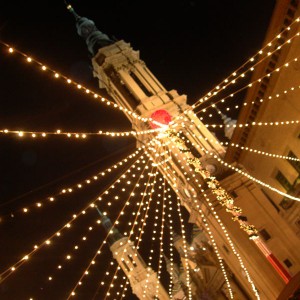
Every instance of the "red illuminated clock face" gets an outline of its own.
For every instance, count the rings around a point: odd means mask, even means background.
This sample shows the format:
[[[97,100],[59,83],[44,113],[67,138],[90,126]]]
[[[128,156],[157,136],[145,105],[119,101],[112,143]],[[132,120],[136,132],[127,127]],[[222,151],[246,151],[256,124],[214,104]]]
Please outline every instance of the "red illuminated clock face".
[[[171,122],[172,118],[170,114],[165,110],[161,110],[163,109],[159,110],[158,110],[153,113],[152,113],[151,117],[152,119],[153,121],[151,122],[150,123],[151,128],[153,129],[160,128],[159,124],[156,124],[159,123],[164,125],[168,125]],[[152,122],[154,121],[155,121],[158,123]]]

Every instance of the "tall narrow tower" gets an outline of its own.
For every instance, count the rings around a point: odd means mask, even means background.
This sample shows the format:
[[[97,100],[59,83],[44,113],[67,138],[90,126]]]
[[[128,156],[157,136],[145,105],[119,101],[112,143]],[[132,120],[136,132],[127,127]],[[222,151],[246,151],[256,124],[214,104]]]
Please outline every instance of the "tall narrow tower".
[[[146,264],[140,255],[132,242],[128,237],[124,237],[112,224],[110,219],[100,211],[98,210],[101,217],[101,223],[108,234],[110,249],[113,255],[129,280],[133,293],[140,299],[149,299],[149,300],[157,298],[161,300],[168,300],[169,296],[159,280],[156,273],[149,267]]]
[[[235,174],[227,172],[218,161],[218,157],[224,157],[225,151],[216,138],[197,117],[189,106],[185,95],[180,95],[174,90],[167,91],[139,57],[139,52],[132,49],[128,43],[121,41],[114,42],[106,35],[100,32],[92,21],[78,16],[69,5],[69,10],[75,15],[78,34],[85,39],[92,58],[94,76],[98,78],[100,88],[105,88],[118,105],[130,112],[126,114],[134,129],[138,131],[154,128],[158,125],[169,124],[173,131],[189,148],[193,156],[197,158],[204,170],[208,171],[211,176],[216,176],[224,188],[236,196],[236,200],[245,199],[251,207],[254,218],[256,209],[261,210],[259,203],[264,200],[264,195],[253,182],[244,179],[240,173]],[[148,153],[157,164],[160,171],[178,196],[182,204],[190,214],[190,222],[195,223],[200,228],[205,228],[199,209],[206,215],[211,225],[211,230],[219,247],[219,252],[234,275],[238,283],[244,290],[246,294],[252,294],[252,288],[233,251],[227,237],[223,234],[214,214],[218,212],[230,235],[234,241],[237,249],[245,259],[245,264],[253,278],[255,284],[260,292],[261,299],[275,299],[286,283],[281,279],[288,281],[290,277],[288,273],[262,243],[259,248],[238,228],[238,224],[233,222],[217,200],[213,202],[214,213],[206,201],[202,192],[208,188],[205,179],[188,164],[186,155],[175,142],[166,135],[159,135],[154,132],[147,135],[137,135],[137,144],[147,144],[155,150]],[[120,240],[111,247],[114,254],[120,248],[128,247],[128,253],[134,251],[130,242],[124,238],[124,245]],[[277,229],[277,235],[280,240],[285,241],[288,228]],[[289,250],[283,243],[281,253],[288,253],[296,258],[296,254]],[[142,273],[146,270],[139,258],[139,267]],[[120,259],[119,263],[126,272],[126,267]],[[247,218],[235,218],[243,223]],[[159,141],[161,146],[157,146],[152,140]],[[133,290],[135,287],[133,279],[131,279]],[[150,122],[143,122],[147,117]]]

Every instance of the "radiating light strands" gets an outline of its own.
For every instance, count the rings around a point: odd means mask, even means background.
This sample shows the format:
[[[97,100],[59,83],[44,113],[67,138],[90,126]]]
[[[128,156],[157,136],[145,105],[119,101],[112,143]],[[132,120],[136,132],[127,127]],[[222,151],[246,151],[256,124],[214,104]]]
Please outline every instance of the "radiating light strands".
[[[212,144],[221,145],[230,146],[242,149],[243,150],[248,151],[252,153],[260,155],[264,155],[270,158],[276,158],[295,161],[300,161],[300,159],[294,157],[286,156],[268,152],[261,150],[248,147],[239,145],[239,144],[227,142],[219,142],[218,140],[214,139],[209,139],[205,137],[194,134],[190,134],[188,131],[186,134],[187,136],[192,135],[190,136],[196,137],[201,140],[202,139],[205,141],[209,142]],[[199,148],[202,150],[204,149],[199,145],[195,144],[191,142],[194,147]]]
[[[149,192],[150,197],[146,203],[147,207],[147,212],[151,201],[151,195],[153,188],[152,186],[155,181],[155,176],[153,182],[149,184],[150,180],[153,177],[149,176],[148,179],[147,183],[146,183],[144,192],[142,194],[142,201],[137,203],[138,207],[138,211],[131,214],[135,216],[133,223],[129,222],[128,225],[129,225],[133,224],[130,230],[129,231],[128,241],[132,240],[131,239],[131,236],[133,236],[135,227],[138,223],[137,219],[141,214],[142,207],[144,206],[144,199],[147,194],[146,191],[148,189],[151,188],[151,192],[150,194]],[[146,222],[147,216],[144,217],[146,218],[142,219],[141,218],[142,227],[137,228],[139,232],[140,232],[139,237],[136,237],[137,241],[137,246],[131,245],[135,249],[139,250],[139,244],[142,240],[141,238],[144,232],[143,227],[146,226]],[[105,299],[107,299],[110,295],[111,297],[110,289],[114,287],[114,280],[118,278],[117,273],[121,268],[118,266],[115,272],[112,277],[112,279],[109,285],[109,288],[105,295]],[[121,294],[123,298],[125,291],[127,290],[126,286],[127,284],[126,282],[124,286],[123,284],[123,290]],[[121,260],[125,258],[122,257],[125,255],[125,249],[126,251],[125,247],[121,255]],[[102,286],[105,285],[104,279],[101,283]],[[119,255],[119,253],[115,253],[115,255]],[[100,287],[100,285],[96,292],[96,294]],[[119,291],[116,295],[120,295]],[[136,258],[132,257],[133,261]],[[106,272],[107,275],[109,275],[109,272]],[[150,175],[153,171],[153,167],[152,169]],[[131,275],[129,274],[129,279]],[[128,235],[126,234],[124,233],[124,235]]]
[[[272,100],[279,100],[284,96],[292,92],[294,92],[300,89],[300,85],[294,85],[296,86],[292,86],[280,92],[276,92],[276,94],[268,96],[267,98],[260,98],[259,101],[261,103]],[[216,107],[215,103],[214,105],[213,103],[212,105],[198,112],[203,114],[207,112],[207,109],[211,109]],[[254,103],[254,101],[248,102],[245,101],[242,105],[242,106],[253,105]],[[192,113],[192,110],[188,110],[184,112],[184,114],[188,114]],[[226,110],[227,112],[234,109],[232,108],[234,107],[227,107]],[[211,112],[208,114],[205,115],[209,117],[213,117],[213,115]],[[239,105],[235,105],[234,108],[235,109],[239,109],[240,107]],[[222,100],[218,102],[224,103],[225,101],[225,99],[220,99]],[[203,117],[200,117],[200,120],[203,120]],[[217,113],[220,114],[220,112]]]
[[[219,93],[219,91],[224,90],[230,84],[235,84],[238,79],[245,77],[246,73],[250,71],[253,72],[255,67],[269,57],[274,53],[278,51],[285,45],[290,44],[293,39],[299,37],[300,33],[298,32],[284,42],[279,44],[274,50],[266,52],[265,51],[266,48],[271,48],[274,44],[275,41],[282,39],[283,33],[286,31],[290,31],[291,27],[300,22],[300,18],[297,18],[292,22],[290,26],[286,27],[281,33],[274,37],[274,39],[269,42],[252,57],[230,75],[222,82],[217,85],[209,92],[203,97],[196,102],[192,107],[194,109],[202,103],[208,100]],[[250,67],[246,71],[240,71],[246,66],[251,64],[256,61],[257,57],[261,57],[264,53],[265,56]],[[238,74],[240,72],[242,73]]]
[[[49,282],[55,280],[56,276],[55,274],[63,269],[64,269],[64,264],[67,263],[73,262],[74,260],[73,258],[77,255],[73,254],[75,253],[80,249],[78,248],[83,248],[80,246],[83,242],[87,247],[88,245],[89,234],[94,230],[94,228],[91,223],[87,228],[88,228],[87,232],[82,236],[80,236],[76,242],[70,247],[69,246],[69,251],[62,256],[62,260],[61,261],[51,273],[47,277]],[[101,224],[97,224],[98,226]]]
[[[284,268],[272,253],[262,241],[257,233],[257,229],[252,225],[247,222],[247,217],[243,216],[241,208],[234,206],[234,201],[232,197],[221,187],[219,183],[215,178],[210,175],[210,172],[202,168],[200,160],[192,156],[190,152],[186,148],[182,140],[173,132],[169,131],[168,133],[169,137],[173,139],[177,143],[179,148],[182,151],[186,150],[190,153],[190,157],[187,159],[188,163],[194,165],[195,172],[200,174],[207,183],[208,187],[211,189],[212,193],[216,195],[216,198],[222,206],[226,206],[226,211],[234,215],[233,220],[238,222],[240,224],[240,228],[244,230],[249,235],[249,239],[253,240],[258,248],[265,256],[270,262],[274,268],[285,282],[288,283],[291,278],[291,276]],[[204,149],[203,150],[207,153],[211,155],[219,161],[223,161],[218,156]],[[239,174],[244,171],[238,170]],[[296,198],[299,202],[300,199]],[[227,163],[224,164],[226,167]],[[247,178],[253,177],[251,176]]]
[[[233,242],[230,237],[229,234],[224,225],[213,206],[212,203],[207,195],[203,189],[201,191],[205,199],[208,204],[209,208],[211,211],[213,216],[218,223],[222,230],[226,239],[227,239],[228,243],[230,246],[233,252],[237,258],[240,265],[242,269],[245,273],[248,281],[257,299],[260,299],[260,297],[252,279],[251,278],[249,273],[246,267],[245,266],[243,261],[240,255],[236,249]],[[201,214],[202,215],[204,215],[203,211],[201,210],[199,205],[197,204],[197,208]],[[198,203],[198,199],[195,199],[194,202]],[[208,223],[208,219],[206,219],[207,224]]]
[[[271,153],[261,150],[255,149],[248,147],[244,146],[240,146],[240,145],[235,143],[225,142],[226,143],[221,143],[219,144],[223,144],[238,148],[242,149],[244,152],[244,150],[255,154],[262,155],[266,156],[270,158],[277,158],[287,160],[296,161],[300,161],[300,159],[299,159],[295,157],[286,156],[277,154]]]
[[[120,137],[125,137],[132,136],[147,135],[150,133],[157,133],[162,131],[164,129],[160,128],[156,128],[158,129],[152,129],[141,131],[128,131],[120,132],[104,131],[100,130],[97,132],[64,132],[60,129],[52,132],[48,131],[43,132],[39,131],[12,130],[6,129],[4,129],[0,130],[0,134],[12,134],[18,137],[22,138],[26,137],[30,137],[34,139],[40,137],[44,138],[48,136],[63,136],[68,138],[79,139],[85,139],[89,136],[97,136]]]
[[[170,299],[173,299],[173,289],[174,285],[176,290],[178,287],[179,282],[175,282],[180,278],[176,278],[176,274],[174,262],[174,253],[173,249],[174,241],[173,237],[174,233],[173,228],[173,222],[172,215],[173,207],[172,209],[173,204],[172,201],[170,193],[169,195],[170,188],[167,188],[167,192],[166,194],[168,201],[168,212],[167,217],[168,217],[169,237],[170,246],[169,249],[170,261],[169,265],[170,271],[169,269],[170,276],[169,289],[169,293]],[[165,257],[167,269],[168,271],[168,259],[169,258]]]
[[[186,274],[186,283],[188,290],[188,299],[191,300],[192,300],[192,293],[191,282],[190,269],[188,255],[186,237],[186,231],[184,226],[184,222],[182,218],[182,216],[180,204],[180,200],[181,199],[177,198],[177,210],[180,222],[181,231],[181,235],[183,240],[183,246],[184,258],[183,258],[185,263],[184,263]]]
[[[230,299],[234,299],[233,294],[231,287],[230,282],[227,275],[225,267],[223,263],[223,260],[220,254],[216,243],[214,239],[214,237],[205,216],[201,210],[199,208],[200,215],[208,233],[210,239],[212,243],[213,248],[217,256],[217,258],[224,276],[226,282],[227,288],[228,286],[229,295]]]
[[[67,257],[67,260],[70,260],[72,256],[70,255],[65,256]],[[82,240],[85,241],[86,241],[86,236],[82,237]],[[78,245],[77,245],[73,248],[75,249],[74,251],[78,249]],[[58,268],[58,269],[62,269],[62,264],[60,264]],[[89,231],[93,230],[91,228],[93,227],[89,226],[88,230],[89,228]],[[112,263],[111,261],[110,265],[114,265],[113,261]],[[82,285],[82,281],[81,282],[80,280],[79,285]],[[94,262],[93,260],[92,265],[95,264],[95,260]],[[87,272],[86,275],[88,274],[88,271],[85,272]],[[117,274],[115,274],[114,279],[116,275]],[[105,272],[108,273],[110,272]],[[52,276],[51,277],[53,280]]]
[[[249,127],[254,126],[258,127],[271,126],[291,125],[296,125],[300,123],[300,120],[293,120],[289,121],[282,121],[264,122],[254,122],[242,124],[230,124],[226,125],[220,124],[205,124],[205,127],[220,128],[224,128],[224,127],[228,128],[232,127],[236,128]]]
[[[215,211],[213,206],[209,200],[203,189],[201,190],[205,198],[208,203],[208,208],[212,213],[214,217],[217,221],[222,229],[224,233],[224,235],[227,239],[234,253],[237,257],[242,268],[244,270],[248,280],[257,298],[259,299],[259,296],[252,280],[250,277],[249,273],[245,267],[240,256],[235,249],[233,244],[222,222]],[[199,211],[202,216],[204,216],[204,212],[200,209],[200,205],[198,204],[199,200],[197,196],[194,196],[194,200],[196,207],[195,209]],[[225,272],[224,276],[225,276],[226,279],[227,277],[225,270],[223,263],[221,266],[222,271]],[[219,254],[217,250],[217,255],[219,259],[220,255]],[[212,240],[214,246],[216,246],[215,242]],[[214,239],[212,235],[210,235],[210,238]],[[231,290],[230,286],[229,285],[229,290]],[[223,262],[221,260],[220,262],[221,264]],[[207,224],[208,229],[210,230]],[[232,295],[232,292],[229,293]],[[206,220],[203,221],[207,222]]]
[[[226,100],[232,98],[239,93],[248,88],[250,88],[256,83],[260,83],[263,79],[267,77],[271,77],[273,74],[273,73],[281,71],[283,68],[287,68],[293,64],[291,63],[293,63],[297,62],[300,56],[300,55],[296,57],[291,59],[287,62],[284,64],[278,67],[274,70],[269,72],[257,79],[244,86],[233,92],[231,94],[224,97],[205,107],[204,109],[207,109],[218,103]],[[197,113],[201,112],[202,108],[197,111],[195,110],[196,115]],[[185,111],[186,114],[189,111]]]
[[[111,229],[107,234],[104,240],[88,264],[88,265],[85,269],[80,278],[75,285],[69,295],[67,299],[69,299],[74,296],[76,295],[76,289],[80,286],[83,281],[83,279],[86,275],[86,272],[90,272],[89,271],[93,264],[92,262],[96,260],[96,257],[100,254],[103,247],[107,240],[109,235],[111,234]],[[118,224],[120,216],[124,215],[124,211],[127,206],[129,208],[130,203],[129,201],[132,196],[134,193],[136,186],[137,185],[135,185],[130,193],[121,210],[113,224],[111,228],[113,228]],[[147,169],[146,167],[148,166],[146,162],[145,161],[146,164],[137,181],[138,183],[140,179],[140,178],[144,178],[143,172],[144,173]]]
[[[220,158],[219,157],[214,155],[215,158],[222,164],[226,167],[231,169],[239,173],[253,181],[283,196],[296,201],[300,201],[300,198],[296,197],[293,196],[283,192],[260,180],[252,176],[246,172],[229,164],[225,162]]]
[[[87,210],[95,207],[95,203],[102,200],[102,195],[104,194],[108,194],[108,191],[125,173],[131,169],[134,165],[131,165],[129,169],[118,177],[111,186],[98,197],[93,201],[88,204],[85,208],[81,210],[77,213],[73,215],[72,219],[70,219],[67,223],[54,233],[46,238],[45,238],[43,242],[37,244],[33,247],[34,249],[25,255],[15,263],[9,268],[4,271],[0,274],[1,281],[0,282],[2,282],[15,272],[19,267],[29,260],[29,259],[32,255],[43,247],[43,246],[50,245],[53,238],[58,237],[60,237],[63,231],[71,227],[71,225],[74,221],[78,219],[79,216],[84,215]],[[142,157],[141,155],[141,159],[143,159]]]
[[[133,112],[111,101],[110,101],[91,90],[82,85],[77,82],[72,80],[66,76],[48,67],[44,64],[28,55],[16,49],[1,40],[0,42],[7,50],[10,55],[16,54],[24,59],[28,63],[32,64],[37,67],[43,72],[47,72],[51,74],[53,78],[57,80],[62,79],[66,84],[87,95],[89,95],[95,99],[100,99],[100,101],[113,108],[118,109],[138,120],[145,122],[148,122],[152,120],[151,118],[144,118]]]
[[[160,240],[159,244],[158,267],[157,278],[155,290],[155,297],[158,298],[159,298],[160,288],[160,284],[161,272],[163,260],[163,249],[164,243],[163,245],[164,236],[164,232],[166,208],[166,203],[165,180],[164,180],[162,184],[163,185],[162,198],[162,202],[161,221],[160,235],[159,240]]]
[[[138,209],[134,216],[134,221],[127,224],[132,225],[129,231],[128,241],[131,241],[135,234],[138,232],[140,233],[134,238],[137,242],[135,247],[132,240],[132,245],[133,249],[136,249],[135,257],[132,257],[133,263],[138,255],[138,250],[142,241],[142,236],[144,233],[144,227],[146,226],[147,218],[148,213],[152,199],[152,194],[154,191],[154,185],[156,182],[156,178],[157,172],[154,172],[155,176],[149,176],[143,193],[142,192],[142,197],[141,201],[137,203]],[[114,288],[114,281],[117,277],[116,278],[117,273],[121,268],[117,268],[115,272],[109,285],[109,289],[106,293],[105,300],[111,295],[110,291],[113,286]],[[126,254],[125,252],[126,248],[124,248],[121,254],[121,260],[125,260]],[[130,282],[131,279],[131,272],[134,272],[133,268],[130,268],[129,272],[127,275]],[[147,291],[147,279],[144,287],[144,291]],[[124,295],[126,285],[124,285],[124,288],[121,294]],[[135,227],[140,223],[140,226],[135,231]],[[146,211],[143,216],[142,210]],[[119,255],[121,253],[115,253],[115,255]],[[150,188],[150,192],[148,194],[147,192]],[[128,266],[131,263],[126,262]],[[152,167],[151,173],[154,171]],[[117,292],[118,296],[121,292]],[[145,198],[146,202],[144,203]],[[104,285],[104,280],[103,283]]]
[[[141,226],[139,229],[140,232],[138,237],[136,237],[137,241],[137,244],[135,248],[138,250],[142,241],[142,236],[144,233],[144,229],[147,224],[147,220],[149,222],[148,218],[150,213],[150,207],[152,203],[153,199],[154,187],[156,183],[156,178],[159,172],[155,172],[151,179],[152,181],[149,186],[150,191],[147,192],[145,191],[142,196],[149,196],[148,200],[146,204],[147,208],[144,207],[144,214],[142,215],[140,220]],[[151,262],[152,258],[149,257],[149,260],[147,270],[147,276],[144,287],[143,293],[143,297],[145,297],[147,292],[147,290],[148,292],[150,287],[148,287],[150,273],[149,273],[151,269]],[[125,287],[122,292],[122,296],[121,298],[122,300],[124,296],[125,298]],[[153,249],[150,249],[151,256],[153,253]],[[159,202],[154,201],[156,207],[158,203]],[[154,229],[152,232],[154,235],[156,232]],[[157,209],[154,209],[155,213],[157,213]],[[150,177],[148,181],[149,183],[150,179]]]
[[[35,208],[35,211],[40,211],[40,209],[44,208],[46,204],[52,203],[56,203],[58,199],[58,196],[64,196],[73,193],[93,184],[94,183],[100,180],[104,177],[109,173],[113,172],[137,156],[144,148],[144,145],[120,161],[100,172],[81,181],[76,184],[66,187],[62,188],[58,193],[51,195],[34,203],[28,205],[22,208],[23,215],[32,215],[30,214]]]

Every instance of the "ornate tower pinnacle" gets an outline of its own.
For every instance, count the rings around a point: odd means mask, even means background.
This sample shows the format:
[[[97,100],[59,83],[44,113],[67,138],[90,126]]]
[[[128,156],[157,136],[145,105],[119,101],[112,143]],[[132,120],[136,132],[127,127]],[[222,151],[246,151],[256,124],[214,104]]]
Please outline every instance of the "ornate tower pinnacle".
[[[96,207],[97,210],[101,218],[101,223],[102,225],[105,229],[108,234],[109,232],[109,236],[108,237],[110,245],[112,245],[117,241],[123,238],[123,236],[113,225],[110,219],[97,208],[99,207]]]
[[[129,238],[122,235],[113,225],[110,219],[95,206],[101,218],[101,224],[109,235],[108,235],[111,252],[129,280],[133,293],[140,299],[150,300],[157,297],[161,300],[169,300],[169,296],[160,281],[156,273],[151,268],[147,266],[143,259],[138,252],[134,244]]]
[[[218,106],[214,106],[214,107],[217,111],[219,115],[220,114],[224,124],[224,129],[225,137],[228,137],[226,138],[231,139],[232,136],[235,128],[234,125],[235,125],[237,121],[235,120],[233,120],[229,117],[221,112],[217,107]]]
[[[78,15],[70,4],[67,4],[67,8],[74,17],[76,22],[77,31],[78,35],[82,37],[86,42],[89,52],[94,56],[100,48],[101,48],[114,43],[107,35],[98,30],[98,29],[93,21],[85,17],[82,17]]]
[[[164,254],[164,259],[166,263],[166,265],[167,271],[172,279],[173,284],[172,291],[173,298],[177,300],[186,299],[186,297],[182,288],[180,280],[180,271],[179,266],[175,263],[174,262],[172,266],[170,259],[165,255]]]

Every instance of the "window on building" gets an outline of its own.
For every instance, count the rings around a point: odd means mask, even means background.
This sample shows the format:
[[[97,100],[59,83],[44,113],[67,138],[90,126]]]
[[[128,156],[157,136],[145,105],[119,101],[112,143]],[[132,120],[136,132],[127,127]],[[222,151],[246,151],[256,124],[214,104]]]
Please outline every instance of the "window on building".
[[[126,263],[124,259],[123,262],[122,260],[123,265],[128,272],[130,272],[130,268],[129,267]]]
[[[145,95],[149,97],[153,95],[153,93],[148,90],[146,86],[142,83],[140,79],[134,72],[130,72],[129,74],[137,84],[144,93]]]
[[[290,5],[295,8],[297,8],[299,3],[297,0],[291,0]]]
[[[286,259],[283,261],[285,265],[289,268],[293,265],[292,264],[290,260],[288,259]]]
[[[266,229],[261,229],[259,233],[264,240],[267,241],[271,238],[271,236]]]
[[[296,201],[286,198],[284,198],[279,204],[282,208],[286,210],[292,207],[295,202]]]
[[[289,163],[294,167],[296,171],[300,174],[300,161],[296,160],[288,160]],[[291,151],[289,151],[288,156],[293,158],[298,159],[298,157]]]
[[[237,198],[238,197],[237,193],[233,190],[229,192],[231,193],[230,194],[233,198]]]
[[[294,18],[295,10],[289,9],[288,8],[287,14],[289,17]]]
[[[226,252],[228,255],[230,253],[229,249],[224,245],[222,246],[223,248]]]
[[[280,210],[273,200],[264,189],[261,189],[262,192],[266,197],[271,204],[276,210],[278,213]]]
[[[138,266],[137,265],[135,261],[132,256],[133,255],[128,255],[129,260],[130,260],[134,267]]]
[[[281,184],[286,191],[290,191],[288,190],[292,189],[292,185],[283,174],[281,171],[278,171],[275,177],[277,181]]]

